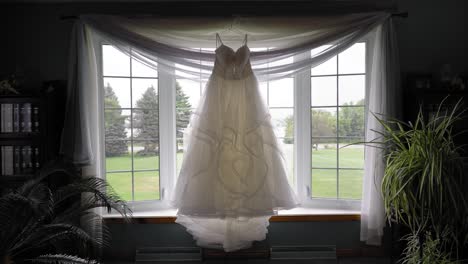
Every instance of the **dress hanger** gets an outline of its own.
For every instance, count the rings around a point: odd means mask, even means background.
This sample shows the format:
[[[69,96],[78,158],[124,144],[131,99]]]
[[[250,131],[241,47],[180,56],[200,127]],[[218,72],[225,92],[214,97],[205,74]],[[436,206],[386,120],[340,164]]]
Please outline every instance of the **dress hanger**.
[[[222,30],[217,33],[219,37],[219,35],[223,35],[224,33],[228,33],[228,35],[244,36],[246,35],[245,32],[241,31],[236,27],[240,25],[240,17],[235,17],[231,23]],[[222,42],[221,43],[222,45]]]

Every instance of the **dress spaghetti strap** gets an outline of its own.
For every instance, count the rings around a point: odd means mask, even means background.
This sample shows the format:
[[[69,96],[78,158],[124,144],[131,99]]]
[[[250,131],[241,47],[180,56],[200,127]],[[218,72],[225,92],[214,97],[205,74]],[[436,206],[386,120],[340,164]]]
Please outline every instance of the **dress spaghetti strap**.
[[[217,48],[222,45],[223,45],[223,43],[218,33],[216,33],[216,48]]]

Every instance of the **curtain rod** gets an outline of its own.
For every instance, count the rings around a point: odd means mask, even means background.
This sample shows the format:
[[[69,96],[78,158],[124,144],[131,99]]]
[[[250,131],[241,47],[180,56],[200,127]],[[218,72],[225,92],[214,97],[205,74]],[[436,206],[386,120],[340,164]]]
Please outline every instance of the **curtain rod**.
[[[60,20],[75,20],[79,18],[79,16],[73,15],[62,15],[61,17],[60,15]],[[392,13],[392,15],[390,16],[395,17],[408,18],[408,12],[401,12],[399,13]],[[238,14],[237,16],[239,16]]]

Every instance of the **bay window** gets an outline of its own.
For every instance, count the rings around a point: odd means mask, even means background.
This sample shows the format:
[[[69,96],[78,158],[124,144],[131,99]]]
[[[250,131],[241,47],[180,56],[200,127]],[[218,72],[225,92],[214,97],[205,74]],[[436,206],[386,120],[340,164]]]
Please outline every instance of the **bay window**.
[[[281,145],[287,165],[289,182],[297,192],[303,206],[349,209],[357,209],[361,195],[364,160],[364,149],[362,145],[348,145],[352,143],[364,141],[366,110],[366,42],[359,42],[326,62],[308,71],[278,80],[264,80],[259,86],[262,97],[269,109],[275,133]],[[198,80],[177,78],[169,74],[157,71],[140,63],[132,57],[131,49],[126,55],[109,45],[102,44],[102,80],[105,139],[105,161],[106,178],[117,193],[124,199],[134,204],[151,204],[152,208],[169,207],[168,202],[183,160],[184,138],[191,114],[197,107],[207,80],[202,78],[202,73]],[[268,67],[291,62],[293,57],[270,63]],[[319,52],[319,48],[299,56],[307,56]],[[250,48],[253,52],[262,48]]]

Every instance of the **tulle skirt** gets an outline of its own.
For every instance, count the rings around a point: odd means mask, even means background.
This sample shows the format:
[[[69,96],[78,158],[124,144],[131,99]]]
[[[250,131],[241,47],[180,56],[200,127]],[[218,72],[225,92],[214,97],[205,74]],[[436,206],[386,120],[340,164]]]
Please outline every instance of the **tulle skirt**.
[[[249,247],[253,242],[265,239],[270,216],[274,215],[278,209],[289,209],[297,206],[297,200],[288,182],[284,157],[274,133],[268,109],[261,98],[257,80],[253,74],[241,80],[228,80],[216,75],[212,75],[206,86],[205,91],[198,108],[192,116],[184,145],[185,151],[181,169],[172,200],[173,204],[178,210],[177,223],[184,225],[193,236],[200,247],[223,248],[227,252]]]

